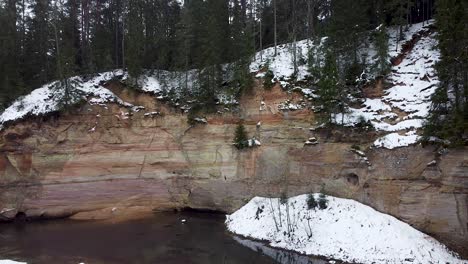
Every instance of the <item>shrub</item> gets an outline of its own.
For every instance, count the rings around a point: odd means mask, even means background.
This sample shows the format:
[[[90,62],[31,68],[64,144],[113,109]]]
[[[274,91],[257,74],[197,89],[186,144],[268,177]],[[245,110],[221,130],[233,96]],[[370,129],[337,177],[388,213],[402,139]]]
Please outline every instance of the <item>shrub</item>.
[[[258,220],[260,219],[260,215],[262,214],[264,210],[264,206],[260,206],[262,207],[258,207],[256,213],[255,219]]]
[[[367,131],[374,131],[375,129],[371,121],[364,118],[364,116],[359,116],[358,119],[358,121],[355,126],[359,128],[365,129]]]
[[[357,80],[364,69],[364,66],[359,63],[356,61],[350,65],[346,67],[345,71],[345,75],[346,83],[350,85],[355,85]]]
[[[359,146],[355,144],[354,143],[351,147],[351,149],[356,150],[360,150],[360,146]]]
[[[305,57],[301,56],[300,57],[298,61],[298,65],[301,66],[306,65],[307,63],[307,59]]]
[[[326,209],[328,206],[328,201],[326,197],[322,192],[319,196],[318,203],[320,210]]]
[[[196,120],[201,118],[206,114],[208,114],[213,113],[213,109],[210,105],[202,103],[195,103],[189,110],[188,112],[187,119],[188,124],[193,126],[194,125],[201,123],[206,123],[204,122],[200,122]]]
[[[318,204],[314,196],[315,195],[311,193],[309,194],[308,194],[306,202],[307,202],[307,204],[308,210],[315,209],[317,208]]]
[[[197,105],[192,106],[189,111],[187,117],[187,121],[189,125],[195,125],[196,123],[195,119],[200,112],[201,112],[202,108],[199,104],[195,104]]]
[[[280,203],[284,205],[285,204],[288,202],[288,198],[285,192],[284,192],[282,193],[281,194],[280,199]]]

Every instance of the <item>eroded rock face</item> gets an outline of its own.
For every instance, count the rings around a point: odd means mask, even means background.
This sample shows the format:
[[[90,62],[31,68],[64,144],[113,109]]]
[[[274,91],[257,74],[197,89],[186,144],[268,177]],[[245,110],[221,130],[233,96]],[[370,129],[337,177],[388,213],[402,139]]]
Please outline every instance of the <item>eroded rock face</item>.
[[[1,132],[0,175],[0,218],[6,220],[22,213],[29,217],[54,217],[73,216],[78,219],[107,217],[117,214],[188,207],[232,212],[254,196],[278,196],[284,192],[290,195],[321,191],[340,197],[355,199],[382,212],[388,213],[439,239],[466,256],[468,251],[468,170],[467,149],[452,150],[438,157],[433,148],[417,146],[392,150],[374,149],[366,152],[368,162],[350,149],[357,142],[370,142],[366,135],[350,143],[336,142],[336,136],[329,133],[317,133],[309,129],[314,120],[313,113],[307,110],[285,112],[278,110],[278,105],[288,99],[297,99],[297,95],[286,93],[276,87],[270,92],[258,91],[241,99],[240,113],[228,113],[209,116],[207,125],[189,126],[185,115],[156,101],[154,97],[125,90],[113,89],[125,100],[146,107],[143,111],[127,115],[128,110],[115,105],[103,106],[84,106],[75,113],[45,120],[33,119],[12,125]],[[233,134],[241,116],[250,134],[263,142],[261,147],[239,151],[232,146]],[[311,137],[317,137],[319,144],[305,146],[304,142]],[[144,112],[160,111],[162,116],[144,116]]]

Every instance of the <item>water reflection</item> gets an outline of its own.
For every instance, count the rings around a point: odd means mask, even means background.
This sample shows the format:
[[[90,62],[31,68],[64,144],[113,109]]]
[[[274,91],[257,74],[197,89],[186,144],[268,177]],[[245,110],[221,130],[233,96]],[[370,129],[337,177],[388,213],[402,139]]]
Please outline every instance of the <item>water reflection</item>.
[[[117,223],[103,222],[80,222],[68,220],[63,220],[17,224],[0,224],[0,259],[11,259],[34,264],[51,263],[75,264],[83,262],[89,264],[125,264],[129,263],[148,264],[247,264],[251,263],[260,264],[275,264],[275,260],[260,252],[253,251],[236,242],[226,230],[224,224],[224,215],[219,215],[186,212],[182,213],[159,213],[150,218]]]
[[[240,244],[256,252],[263,254],[272,258],[278,263],[285,264],[319,264],[342,263],[340,262],[331,260],[331,261],[316,258],[302,255],[291,251],[282,250],[274,248],[269,247],[264,244],[260,242],[242,238],[238,236],[233,236],[234,240]]]

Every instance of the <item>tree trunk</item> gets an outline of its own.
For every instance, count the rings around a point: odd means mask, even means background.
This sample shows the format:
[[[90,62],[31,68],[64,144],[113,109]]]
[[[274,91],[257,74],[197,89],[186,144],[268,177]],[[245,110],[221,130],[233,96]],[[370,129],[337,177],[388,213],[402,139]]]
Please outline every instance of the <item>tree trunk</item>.
[[[277,56],[277,12],[276,1],[278,0],[273,0],[274,14],[274,56]]]
[[[126,16],[122,15],[122,26],[121,47],[122,65],[122,69],[125,70],[125,17]],[[126,7],[123,1],[122,10],[122,14],[124,14],[124,11]]]
[[[259,37],[260,53],[260,60],[262,63],[263,59],[263,40],[262,38],[263,34],[262,23],[262,19],[260,16],[259,23]]]

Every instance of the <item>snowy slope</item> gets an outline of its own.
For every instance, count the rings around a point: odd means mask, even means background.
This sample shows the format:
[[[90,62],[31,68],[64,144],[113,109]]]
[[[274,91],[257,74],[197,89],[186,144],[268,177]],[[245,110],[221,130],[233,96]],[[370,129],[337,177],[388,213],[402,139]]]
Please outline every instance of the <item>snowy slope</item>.
[[[443,245],[431,237],[419,231],[391,216],[378,212],[371,208],[355,201],[328,196],[328,208],[323,210],[308,210],[306,202],[307,194],[289,198],[289,214],[293,228],[291,236],[287,236],[286,205],[281,205],[282,223],[277,232],[273,216],[279,223],[278,199],[256,197],[239,210],[227,216],[226,223],[228,230],[236,234],[261,240],[268,241],[271,246],[297,251],[303,254],[321,256],[348,262],[397,264],[404,263],[443,263],[460,264],[468,262],[460,259]],[[310,230],[313,237],[307,237]],[[315,194],[316,199],[319,194]]]
[[[390,88],[384,91],[383,96],[376,98],[366,98],[360,107],[350,107],[344,115],[339,114],[335,115],[334,123],[353,126],[363,118],[371,122],[378,132],[384,134],[374,142],[373,146],[391,149],[416,144],[420,138],[418,134],[428,116],[431,103],[430,98],[434,93],[439,82],[435,71],[435,66],[440,56],[437,46],[436,33],[430,31],[429,25],[433,24],[434,20],[423,23],[414,24],[403,32],[403,39],[397,44],[398,29],[394,27],[388,30],[389,40],[389,56],[393,58],[403,54],[403,44],[411,40],[419,34],[421,37],[417,39],[416,45],[403,56],[400,64],[392,67],[390,73],[386,78],[386,82],[390,84]],[[278,45],[276,57],[274,54],[274,47],[268,48],[256,54],[250,68],[253,73],[257,72],[265,67],[272,71],[275,79],[280,81],[283,87],[289,87],[292,81],[291,77],[294,73],[293,62],[293,44]],[[308,55],[308,51],[312,49],[317,53],[316,57],[320,58],[320,47],[327,38],[323,38],[318,45],[314,42],[305,40],[296,43],[298,61],[304,61]],[[368,65],[372,65],[376,58],[372,43],[366,43],[362,48],[360,53],[367,56]],[[299,63],[297,81],[304,80],[308,74],[307,65]],[[315,98],[314,87],[292,87],[300,89],[309,99]],[[261,72],[255,77],[263,77],[265,73]],[[292,110],[302,109],[305,107],[296,108],[286,108]],[[372,70],[367,68],[367,72]]]
[[[9,260],[0,260],[0,264],[26,264],[26,262],[20,262]]]
[[[374,147],[382,147],[390,149],[411,145],[416,143],[420,138],[417,134],[418,130],[423,127],[426,118],[428,117],[431,104],[431,97],[436,90],[439,81],[436,74],[435,65],[439,59],[440,54],[436,47],[438,42],[435,37],[436,33],[430,31],[428,27],[424,27],[420,23],[414,25],[405,31],[404,38],[407,41],[411,39],[415,33],[422,36],[416,43],[412,50],[409,51],[400,64],[392,67],[391,72],[387,77],[387,82],[391,84],[391,87],[384,91],[384,95],[380,98],[366,99],[361,108],[350,108],[348,113],[345,114],[344,121],[344,125],[352,126],[357,123],[360,117],[371,121],[377,131],[383,132],[385,134],[374,142]],[[392,39],[389,43],[390,54],[394,57],[398,55],[401,51],[401,44],[406,41],[400,41],[397,52],[395,48],[396,42]],[[340,114],[335,117],[336,123],[341,123],[342,115]],[[388,33],[392,36],[396,34],[396,30],[394,29]],[[428,25],[434,21],[424,24]]]

